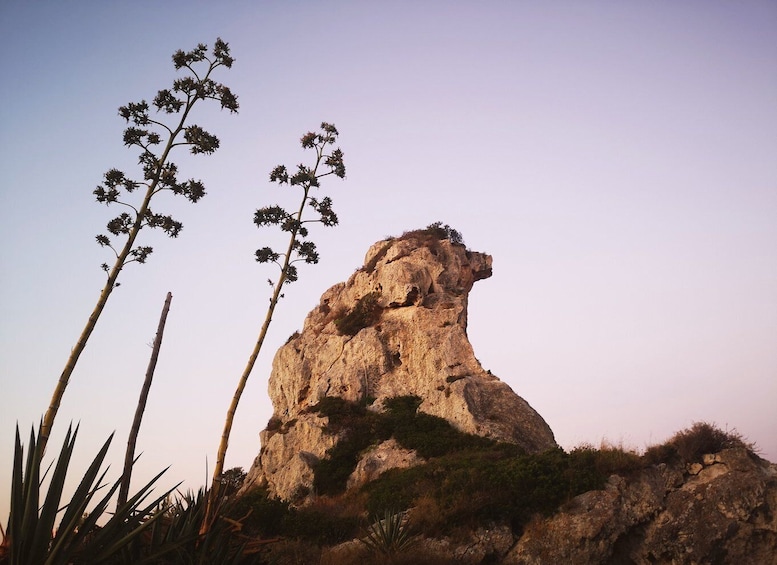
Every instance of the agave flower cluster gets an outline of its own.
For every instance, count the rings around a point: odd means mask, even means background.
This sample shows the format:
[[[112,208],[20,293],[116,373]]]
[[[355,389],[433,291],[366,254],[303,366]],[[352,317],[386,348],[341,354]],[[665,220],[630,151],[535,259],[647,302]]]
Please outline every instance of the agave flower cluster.
[[[207,46],[203,44],[188,52],[179,50],[172,56],[175,70],[187,72],[187,76],[176,79],[171,89],[160,89],[150,105],[144,100],[119,107],[119,115],[129,124],[123,135],[124,146],[140,148],[139,161],[143,175],[142,180],[136,180],[114,167],[105,173],[103,182],[93,192],[98,202],[108,205],[117,204],[127,209],[108,222],[106,227],[108,234],[96,235],[96,243],[113,250],[119,267],[131,262],[144,263],[153,250],[150,246],[134,246],[134,240],[139,230],[145,227],[160,229],[172,238],[177,237],[183,228],[183,224],[167,214],[156,212],[150,207],[151,198],[159,192],[168,191],[195,203],[205,195],[205,186],[199,179],[179,180],[177,165],[168,160],[171,149],[180,146],[188,147],[191,154],[211,154],[219,148],[220,140],[197,124],[186,124],[191,110],[198,101],[210,99],[219,102],[222,109],[235,113],[239,109],[237,98],[228,87],[213,80],[210,75],[219,67],[231,68],[234,60],[229,53],[229,45],[218,38],[212,51],[208,53]],[[145,195],[140,204],[132,204],[127,196],[145,186]],[[126,236],[129,249],[117,251],[112,238]],[[102,267],[107,273],[111,269],[105,262]],[[155,111],[152,118],[152,106]]]
[[[261,263],[275,262],[281,269],[281,275],[286,283],[295,282],[298,278],[298,272],[294,263],[300,261],[311,264],[318,264],[319,256],[315,243],[307,239],[308,230],[305,224],[316,222],[329,227],[337,225],[338,218],[332,207],[332,199],[327,196],[320,199],[310,195],[311,190],[320,186],[320,179],[330,175],[344,178],[346,173],[343,152],[338,148],[328,151],[336,141],[338,132],[334,125],[322,122],[320,132],[309,132],[302,136],[301,144],[304,149],[314,149],[316,156],[313,166],[298,164],[296,172],[290,174],[285,165],[276,166],[270,174],[270,181],[282,185],[299,186],[303,192],[300,206],[298,210],[290,212],[278,205],[266,207],[257,210],[254,216],[254,222],[258,227],[277,226],[283,231],[290,234],[291,243],[286,253],[277,252],[270,247],[259,248],[255,253],[256,260]],[[318,216],[310,219],[303,219],[306,206],[312,208]]]

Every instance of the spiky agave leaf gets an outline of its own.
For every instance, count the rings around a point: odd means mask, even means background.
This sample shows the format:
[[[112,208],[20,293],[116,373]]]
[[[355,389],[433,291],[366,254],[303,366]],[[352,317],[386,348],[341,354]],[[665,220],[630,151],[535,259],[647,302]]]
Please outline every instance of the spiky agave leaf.
[[[11,490],[11,505],[5,542],[10,563],[14,565],[28,563],[43,563],[47,554],[63,488],[76,434],[69,427],[55,468],[43,506],[39,508],[41,479],[42,446],[36,439],[34,429],[31,429],[25,471],[22,473],[22,461],[25,457],[17,425],[16,431],[14,461]]]
[[[391,556],[401,552],[406,549],[415,542],[415,538],[411,535],[410,526],[401,512],[386,509],[382,519],[376,516],[371,524],[367,529],[366,536],[360,540],[371,552]]]
[[[21,472],[24,453],[17,425],[11,492],[11,507],[6,534],[3,542],[9,565],[22,565],[34,563],[49,565],[77,563],[101,563],[122,551],[135,539],[154,524],[157,518],[151,512],[175,487],[169,490],[144,508],[140,506],[148,496],[153,486],[166,470],[161,472],[142,488],[101,527],[96,524],[105,514],[109,501],[118,488],[120,481],[111,486],[86,519],[81,518],[97,492],[105,487],[103,481],[107,471],[100,472],[113,436],[109,437],[93,460],[71,498],[64,506],[60,506],[61,499],[78,430],[69,428],[56,462],[43,505],[39,507],[41,482],[42,443],[31,430],[25,471]],[[64,513],[54,534],[57,517],[63,509]]]

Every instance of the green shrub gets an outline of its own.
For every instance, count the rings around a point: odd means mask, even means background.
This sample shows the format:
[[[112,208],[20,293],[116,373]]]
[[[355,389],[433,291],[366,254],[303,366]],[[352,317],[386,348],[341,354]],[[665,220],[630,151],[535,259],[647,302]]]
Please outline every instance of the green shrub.
[[[575,448],[570,454],[574,459],[581,462],[582,467],[587,468],[592,467],[600,474],[608,476],[612,474],[629,474],[645,467],[642,457],[635,452],[618,446],[603,444],[597,449],[590,445],[585,444]]]
[[[421,398],[415,395],[407,395],[385,399],[384,405],[388,412],[396,416],[407,416],[411,417],[416,413],[422,402]]]
[[[328,416],[329,420],[327,431],[343,435],[337,444],[326,452],[326,457],[317,463],[314,469],[314,487],[317,493],[329,495],[344,493],[348,478],[354,470],[362,452],[370,446],[393,437],[404,448],[414,450],[423,458],[431,458],[468,450],[488,450],[498,445],[492,440],[456,430],[447,420],[417,411],[422,401],[418,396],[402,396],[388,399],[384,403],[387,411],[382,414],[370,411],[360,404],[352,403],[338,397],[324,397],[310,410]]]
[[[443,224],[439,221],[431,224],[422,232],[433,236],[441,240],[448,239],[453,245],[464,245],[462,234],[447,224]]]
[[[557,449],[534,455],[518,454],[517,450],[493,446],[489,449],[471,450],[450,454],[409,469],[393,469],[362,488],[367,494],[367,511],[375,512],[387,507],[407,509],[424,497],[432,497],[441,516],[443,532],[449,533],[459,527],[474,526],[487,521],[506,521],[518,533],[535,513],[550,514],[563,503],[583,492],[604,487],[606,476],[596,469],[595,458],[583,453],[574,455]],[[432,535],[439,532],[423,532]]]
[[[470,449],[485,449],[493,446],[495,442],[486,438],[461,432],[452,427],[449,422],[442,418],[423,413],[419,413],[409,420],[399,420],[395,422],[393,434],[398,443],[407,449],[415,450],[422,458],[440,457],[447,454]]]
[[[283,522],[283,534],[288,537],[302,539],[322,545],[334,545],[354,538],[358,531],[358,518],[354,516],[343,515],[339,513],[327,511],[313,507],[304,507],[291,510]]]
[[[361,297],[355,306],[343,316],[333,322],[341,335],[355,335],[362,329],[370,326],[377,322],[380,316],[381,308],[379,301],[381,294],[378,292],[371,292]]]
[[[400,511],[406,510],[412,506],[414,500],[426,490],[431,489],[434,483],[433,475],[436,470],[428,464],[402,469],[390,469],[385,472],[377,479],[364,485],[361,490],[367,494],[367,510],[371,515],[379,514],[388,508],[396,509]]]
[[[676,447],[667,441],[666,443],[648,447],[642,457],[644,462],[649,465],[657,465],[663,463],[670,463],[679,459]]]
[[[324,397],[310,410],[329,417],[327,432],[342,435],[336,445],[328,450],[325,458],[319,461],[314,468],[314,490],[321,495],[339,494],[345,490],[348,478],[354,470],[359,460],[360,453],[374,442],[390,438],[391,431],[382,415],[367,410],[365,405],[349,402],[339,397]]]
[[[446,454],[458,451],[477,449],[487,449],[495,445],[494,441],[483,437],[465,433],[456,429],[445,419],[417,411],[422,401],[418,396],[403,396],[385,400],[384,404],[387,410],[386,416],[390,423],[392,435],[401,446],[407,449],[414,450],[423,458],[439,457]]]
[[[669,441],[662,445],[652,447],[647,450],[644,457],[648,463],[669,463],[678,459],[684,463],[700,462],[704,454],[716,453],[724,449],[737,447],[747,449],[752,452],[755,447],[751,444],[747,443],[737,431],[725,431],[712,424],[704,422],[696,422],[688,429],[676,433]]]
[[[284,525],[291,510],[288,503],[270,496],[265,488],[256,488],[240,496],[229,508],[228,516],[235,520],[241,520],[244,532],[265,538],[271,538],[284,534]]]
[[[518,533],[535,513],[550,514],[566,501],[586,491],[603,488],[609,475],[614,473],[627,474],[642,468],[646,462],[636,454],[621,447],[604,445],[597,449],[590,446],[582,446],[568,453],[559,448],[536,454],[527,454],[516,446],[461,432],[444,419],[420,412],[421,399],[416,396],[402,396],[384,400],[385,413],[370,412],[364,406],[335,397],[323,399],[311,409],[328,416],[330,432],[342,434],[339,442],[316,467],[314,484],[318,494],[336,494],[344,491],[346,482],[364,450],[392,436],[403,448],[415,450],[427,462],[407,469],[391,469],[361,488],[367,511],[378,516],[388,508],[400,512],[415,506],[421,501],[434,510],[435,518],[424,523],[426,536],[449,533],[461,527],[476,526],[487,521],[502,521],[510,524]]]
[[[321,545],[331,545],[354,538],[358,531],[358,518],[345,512],[312,506],[297,508],[292,507],[289,503],[269,495],[265,488],[257,488],[241,496],[228,510],[228,517],[242,523],[242,533],[264,539],[279,537],[301,539]]]
[[[337,433],[344,429],[352,428],[359,423],[366,417],[367,413],[366,407],[356,403],[350,402],[338,396],[326,396],[319,399],[317,403],[309,408],[310,412],[318,413],[328,418],[327,431],[331,433]]]
[[[345,491],[348,479],[358,464],[360,453],[370,445],[372,438],[369,430],[361,430],[357,429],[352,430],[333,447],[327,451],[326,456],[315,465],[313,485],[316,493],[323,495],[339,494]]]

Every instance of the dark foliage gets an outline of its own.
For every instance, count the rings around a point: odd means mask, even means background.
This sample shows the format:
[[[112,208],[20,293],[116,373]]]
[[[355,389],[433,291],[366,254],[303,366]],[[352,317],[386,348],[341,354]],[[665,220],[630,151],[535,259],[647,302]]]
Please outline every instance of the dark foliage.
[[[228,514],[232,519],[240,521],[245,534],[263,539],[271,539],[280,537],[301,539],[321,545],[329,545],[352,539],[358,530],[358,521],[356,517],[342,512],[332,512],[327,509],[314,506],[295,508],[288,503],[270,496],[265,489],[257,488],[242,496],[229,508]]]
[[[362,451],[372,445],[394,437],[403,448],[415,450],[423,458],[439,457],[454,452],[466,450],[489,449],[497,445],[495,441],[458,431],[442,418],[417,412],[422,400],[416,396],[403,396],[385,400],[386,412],[380,413],[368,410],[362,405],[350,402],[338,397],[324,397],[311,410],[329,417],[327,432],[341,436],[338,442],[315,467],[314,488],[318,494],[338,494],[344,492],[348,478],[355,468]]]
[[[315,469],[314,488],[318,494],[337,494],[344,491],[348,478],[358,463],[360,453],[375,441],[387,439],[391,434],[384,418],[380,414],[369,411],[362,405],[346,401],[339,397],[323,397],[311,410],[329,418],[327,429],[329,433],[342,435],[337,444],[327,452],[327,457],[319,462]]]
[[[404,396],[386,400],[387,418],[393,437],[406,449],[416,450],[419,455],[424,458],[439,457],[449,453],[471,449],[487,449],[494,446],[495,442],[486,438],[458,431],[445,419],[417,411],[422,399],[416,396]]]
[[[333,203],[331,197],[316,198],[311,195],[311,190],[320,187],[320,179],[330,175],[345,178],[344,154],[340,148],[334,149],[327,153],[328,147],[334,144],[339,134],[334,125],[322,122],[320,132],[308,132],[301,137],[301,146],[305,149],[313,149],[316,155],[313,166],[299,164],[295,173],[290,174],[285,165],[278,165],[270,173],[270,181],[282,185],[298,186],[302,192],[302,202],[299,209],[289,211],[277,205],[268,206],[255,210],[254,221],[257,227],[276,226],[289,233],[291,242],[286,252],[280,252],[268,247],[259,248],[255,253],[256,260],[261,263],[277,263],[281,270],[282,280],[286,283],[298,281],[298,271],[295,263],[302,262],[310,264],[317,264],[320,258],[315,243],[307,238],[310,233],[306,224],[320,223],[328,227],[337,226],[338,218],[332,207]],[[315,217],[303,219],[303,213],[308,205],[315,213]]]
[[[577,494],[602,487],[607,477],[597,470],[593,461],[576,453],[567,454],[559,448],[541,454],[525,455],[507,449],[469,450],[446,455],[414,468],[389,471],[363,488],[368,495],[368,509],[373,512],[391,505],[406,509],[423,497],[432,497],[438,513],[437,522],[429,526],[438,529],[429,533],[450,532],[458,527],[472,527],[487,521],[506,521],[518,533],[535,513],[549,514]]]
[[[285,521],[290,511],[290,507],[288,503],[269,496],[266,490],[261,488],[256,488],[245,494],[240,496],[228,510],[228,515],[234,520],[240,519],[243,525],[243,529],[250,534],[264,538],[273,538],[283,534]]]
[[[370,326],[378,321],[382,309],[379,303],[381,294],[378,292],[373,292],[365,295],[359,299],[354,307],[344,315],[334,321],[336,327],[341,335],[355,335],[362,329]]]
[[[221,478],[221,496],[226,497],[230,496],[236,493],[242,486],[246,477],[246,473],[242,467],[234,467],[222,473]]]
[[[433,223],[422,229],[413,230],[405,232],[401,235],[399,239],[407,239],[414,238],[429,242],[445,240],[449,240],[453,244],[463,246],[464,242],[462,234],[457,230],[448,225],[439,221]]]
[[[679,461],[683,463],[701,462],[703,455],[715,453],[727,448],[745,448],[752,452],[755,447],[751,444],[747,443],[737,431],[725,431],[712,424],[704,422],[695,422],[690,429],[678,432],[666,443],[648,448],[644,456],[646,461],[653,464],[662,463],[669,463]]]

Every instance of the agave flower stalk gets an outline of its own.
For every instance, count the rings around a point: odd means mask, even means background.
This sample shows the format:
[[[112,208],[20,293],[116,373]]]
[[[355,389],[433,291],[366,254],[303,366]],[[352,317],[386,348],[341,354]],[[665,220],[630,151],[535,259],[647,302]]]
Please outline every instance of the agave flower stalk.
[[[98,244],[111,250],[115,258],[113,266],[103,263],[102,268],[108,275],[96,304],[67,360],[53,393],[41,426],[40,442],[44,450],[70,377],[114,289],[119,285],[118,278],[124,267],[131,263],[145,263],[153,249],[135,242],[143,228],[161,229],[170,237],[176,238],[184,226],[171,216],[151,210],[152,199],[161,192],[169,192],[196,203],[205,193],[205,186],[198,180],[178,181],[178,166],[169,159],[174,148],[185,145],[192,154],[211,154],[219,148],[219,139],[199,126],[188,123],[192,109],[201,100],[213,99],[230,112],[238,112],[237,98],[228,87],[214,81],[210,76],[219,67],[231,68],[234,59],[230,56],[228,44],[218,38],[210,56],[204,43],[188,53],[179,50],[173,56],[174,69],[183,71],[189,75],[175,80],[172,89],[159,90],[153,101],[157,114],[178,117],[168,124],[165,118],[152,117],[149,104],[145,100],[119,107],[119,114],[129,125],[124,132],[123,141],[126,146],[140,148],[139,162],[143,172],[143,180],[134,180],[120,170],[110,169],[104,176],[104,182],[93,191],[99,203],[121,206],[124,211],[107,223],[107,233],[95,236]],[[141,187],[146,187],[139,203],[130,203],[129,196]]]
[[[310,193],[314,188],[318,188],[323,177],[333,175],[339,178],[345,178],[344,154],[339,148],[330,150],[339,133],[333,124],[322,122],[320,132],[309,132],[301,138],[302,149],[314,149],[315,160],[312,166],[298,165],[296,174],[290,175],[285,166],[279,165],[269,174],[271,182],[299,187],[302,191],[300,203],[296,211],[289,212],[277,205],[256,210],[254,221],[257,227],[276,226],[289,234],[285,252],[280,253],[267,246],[256,251],[255,258],[259,263],[275,263],[280,270],[277,281],[269,281],[273,289],[268,308],[257,339],[228,408],[213,473],[203,531],[207,531],[215,517],[215,508],[220,495],[221,477],[235,414],[241,397],[262,347],[276,307],[283,294],[284,285],[298,281],[298,271],[295,263],[302,261],[311,264],[318,264],[319,256],[314,242],[306,239],[309,233],[306,224],[320,223],[326,226],[336,226],[339,220],[332,208],[331,197],[317,198]],[[305,218],[304,213],[309,206],[317,215],[312,218]]]

